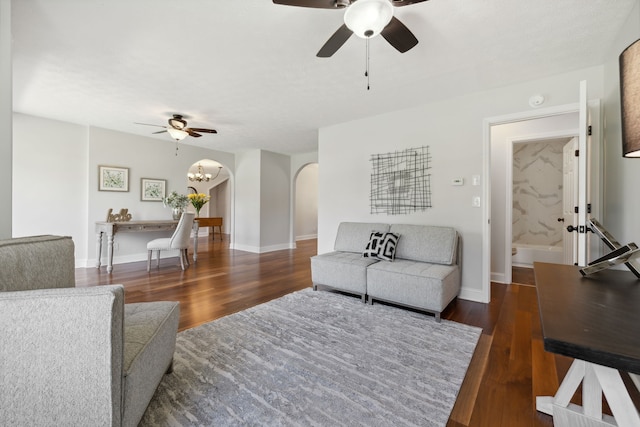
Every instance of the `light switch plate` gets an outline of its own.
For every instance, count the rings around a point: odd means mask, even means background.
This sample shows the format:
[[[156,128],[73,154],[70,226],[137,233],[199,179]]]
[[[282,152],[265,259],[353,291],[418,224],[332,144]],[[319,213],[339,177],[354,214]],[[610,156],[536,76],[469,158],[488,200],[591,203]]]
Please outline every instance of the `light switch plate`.
[[[480,184],[480,175],[473,175],[472,178],[472,185],[475,186],[479,186]]]

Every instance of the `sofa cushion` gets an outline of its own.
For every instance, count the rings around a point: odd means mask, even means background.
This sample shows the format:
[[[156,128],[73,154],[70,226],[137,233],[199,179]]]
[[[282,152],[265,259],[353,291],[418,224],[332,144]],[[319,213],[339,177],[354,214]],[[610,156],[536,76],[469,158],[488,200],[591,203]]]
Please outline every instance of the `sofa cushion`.
[[[370,235],[370,239],[363,253],[363,257],[367,258],[369,257],[389,261],[393,261],[395,256],[396,247],[398,242],[399,235],[392,233],[372,232]]]
[[[317,284],[324,285],[362,295],[366,294],[367,267],[379,261],[377,258],[366,258],[362,257],[361,253],[343,252],[332,252],[311,257],[311,261],[312,283]]]
[[[160,301],[156,302],[125,304],[124,309],[124,359],[123,363],[124,381],[124,414],[123,425],[129,425],[134,426],[138,424],[163,375],[170,366],[174,353],[176,337],[179,320],[179,302]]]
[[[334,247],[334,251],[353,252],[361,255],[369,240],[370,235],[372,231],[389,232],[389,225],[380,223],[365,223],[343,222],[339,225]]]
[[[378,263],[371,266],[367,269],[367,293],[370,298],[379,299],[437,312],[441,312],[458,294],[460,289],[460,271],[458,265],[449,265],[435,264],[405,260],[396,258],[394,263]]]
[[[391,232],[402,235],[402,239],[399,240],[396,250],[396,258],[431,263],[447,265],[456,264],[458,237],[456,230],[450,227],[444,227],[420,225],[409,225],[393,224],[390,229]]]

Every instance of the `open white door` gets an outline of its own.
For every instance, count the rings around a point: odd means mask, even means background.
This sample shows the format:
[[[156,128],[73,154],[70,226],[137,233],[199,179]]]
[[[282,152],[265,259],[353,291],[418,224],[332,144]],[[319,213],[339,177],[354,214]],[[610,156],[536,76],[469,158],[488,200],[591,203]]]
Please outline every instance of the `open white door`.
[[[575,208],[578,202],[578,158],[575,154],[579,152],[579,142],[577,137],[572,139],[563,146],[563,202],[562,217],[557,219],[564,225],[563,230],[564,263],[572,265],[578,262],[578,254],[577,233],[566,231],[566,226],[576,224],[578,220]]]
[[[587,103],[587,81],[580,81],[580,88],[579,115],[579,123],[578,146],[579,153],[578,160],[578,193],[577,216],[577,230],[572,232],[577,232],[578,256],[578,265],[585,266],[588,264],[589,254],[589,234],[587,225],[587,221],[590,216],[590,172],[589,167],[590,141],[589,131],[590,127],[589,115]]]

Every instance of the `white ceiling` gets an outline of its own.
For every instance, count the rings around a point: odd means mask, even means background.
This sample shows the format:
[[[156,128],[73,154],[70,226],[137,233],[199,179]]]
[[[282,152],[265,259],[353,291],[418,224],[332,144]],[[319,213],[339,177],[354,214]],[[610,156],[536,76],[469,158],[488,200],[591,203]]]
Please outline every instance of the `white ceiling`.
[[[320,127],[422,104],[468,92],[484,90],[603,63],[605,53],[637,0],[434,0],[395,9],[395,15],[419,38],[417,47],[401,55],[379,36],[371,41],[370,59],[371,90],[365,90],[365,41],[354,36],[331,58],[316,58],[315,53],[342,23],[343,11],[280,6],[264,0],[12,0],[14,110],[23,113],[148,136],[156,129],[133,122],[164,124],[173,112],[184,114],[192,127],[214,127],[219,134],[187,139],[183,142],[224,151],[259,148],[291,154],[317,150],[317,131]],[[161,141],[172,143],[166,133],[156,137]]]

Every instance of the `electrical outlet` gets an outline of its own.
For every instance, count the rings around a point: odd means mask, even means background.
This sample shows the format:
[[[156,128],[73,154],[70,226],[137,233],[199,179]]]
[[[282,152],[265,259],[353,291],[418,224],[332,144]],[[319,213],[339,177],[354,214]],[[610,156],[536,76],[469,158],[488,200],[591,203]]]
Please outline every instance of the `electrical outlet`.
[[[478,196],[474,196],[472,200],[472,207],[480,207],[481,205],[481,198]]]

